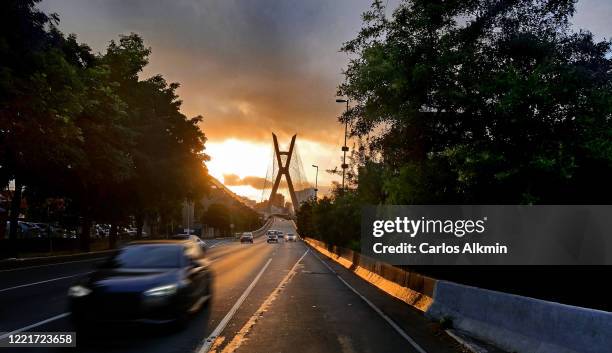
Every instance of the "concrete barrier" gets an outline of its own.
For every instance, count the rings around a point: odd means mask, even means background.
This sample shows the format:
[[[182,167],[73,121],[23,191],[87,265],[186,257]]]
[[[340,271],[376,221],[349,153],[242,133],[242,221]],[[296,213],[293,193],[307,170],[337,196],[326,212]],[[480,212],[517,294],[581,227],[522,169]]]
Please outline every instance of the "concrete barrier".
[[[542,353],[612,353],[612,313],[567,305],[467,286],[446,281],[437,281],[433,303],[425,314],[434,320],[449,319],[454,327],[479,339],[493,343],[497,346],[508,351]]]
[[[416,308],[421,311],[426,311],[432,303],[432,299],[435,285],[435,280],[431,278],[415,273],[403,270],[385,263],[380,262],[349,249],[329,245],[311,238],[304,238],[304,241],[321,253],[337,262],[357,275],[390,295],[399,299]]]
[[[612,313],[551,302],[463,285],[451,282],[438,280],[407,271],[367,257],[351,250],[329,245],[311,238],[304,238],[305,242],[322,254],[337,262],[374,286],[422,311],[429,318],[436,321],[444,320],[451,323],[454,328],[510,352],[525,353],[612,353]]]
[[[263,226],[256,230],[252,231],[253,236],[254,238],[258,237],[262,235],[272,226],[274,222],[274,218],[272,217],[271,217],[267,219]]]

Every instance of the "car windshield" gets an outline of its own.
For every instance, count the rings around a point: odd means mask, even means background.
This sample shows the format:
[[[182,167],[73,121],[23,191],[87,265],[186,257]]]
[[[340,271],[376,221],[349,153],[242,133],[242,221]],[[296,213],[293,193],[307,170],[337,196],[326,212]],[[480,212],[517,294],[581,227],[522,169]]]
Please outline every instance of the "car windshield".
[[[180,267],[180,259],[183,249],[181,245],[175,244],[166,244],[162,245],[139,245],[129,246],[123,249],[117,254],[108,260],[104,267],[111,268],[176,268]]]

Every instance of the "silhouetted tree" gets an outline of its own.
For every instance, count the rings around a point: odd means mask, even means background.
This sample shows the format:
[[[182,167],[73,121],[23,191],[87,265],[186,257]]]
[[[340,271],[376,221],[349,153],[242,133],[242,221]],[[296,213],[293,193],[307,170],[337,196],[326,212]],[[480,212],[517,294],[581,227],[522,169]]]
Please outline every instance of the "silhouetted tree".
[[[206,224],[210,227],[216,228],[224,232],[228,232],[230,228],[230,211],[228,207],[222,204],[216,203],[210,205],[206,211],[202,215],[201,220],[202,224]]]
[[[414,0],[403,1],[390,18],[386,18],[380,0],[374,3],[372,9],[364,15],[365,24],[357,38],[344,44],[343,50],[354,56],[346,71],[346,81],[340,86],[339,93],[348,96],[355,105],[340,119],[351,124],[353,133],[359,136],[374,133],[372,146],[385,170],[385,201],[392,203],[607,203],[612,195],[609,183],[612,171],[612,64],[609,58],[610,41],[596,42],[589,31],[572,32],[568,21],[574,11],[574,1],[522,0],[508,1],[442,1]]]
[[[89,250],[89,231],[94,220],[112,223],[111,233],[116,234],[117,224],[125,221],[132,215],[136,221],[140,236],[145,216],[155,220],[162,215],[175,215],[184,200],[200,198],[207,190],[208,178],[205,162],[209,157],[204,153],[205,134],[198,127],[203,117],[189,119],[180,112],[181,102],[176,93],[177,83],[167,83],[160,74],[144,80],[138,76],[147,64],[150,52],[139,35],[131,34],[110,43],[105,54],[94,54],[87,45],[78,43],[75,35],[64,36],[57,28],[58,16],[48,16],[36,9],[37,0],[15,1],[11,0],[3,4],[0,21],[0,182],[6,186],[13,179],[16,187],[11,208],[11,239],[15,239],[23,188],[39,202],[46,197],[65,198],[68,209],[76,211],[81,221],[81,248]],[[114,235],[109,242],[115,243]]]

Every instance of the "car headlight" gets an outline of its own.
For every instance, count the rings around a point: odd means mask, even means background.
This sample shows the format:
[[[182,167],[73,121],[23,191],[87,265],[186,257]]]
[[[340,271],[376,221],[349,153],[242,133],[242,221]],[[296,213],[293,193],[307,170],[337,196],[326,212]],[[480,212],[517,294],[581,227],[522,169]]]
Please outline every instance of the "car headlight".
[[[159,297],[172,295],[176,293],[178,287],[175,283],[170,285],[165,285],[157,287],[155,287],[144,292],[144,295],[150,297]]]
[[[77,285],[70,287],[68,291],[68,295],[71,297],[81,297],[89,295],[91,292],[91,290],[81,285]]]

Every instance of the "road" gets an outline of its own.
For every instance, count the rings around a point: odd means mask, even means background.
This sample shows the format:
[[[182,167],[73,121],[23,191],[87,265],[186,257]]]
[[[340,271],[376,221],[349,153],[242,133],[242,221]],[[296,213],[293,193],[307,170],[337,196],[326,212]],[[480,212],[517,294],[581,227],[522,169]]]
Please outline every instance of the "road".
[[[185,328],[179,330],[151,327],[140,327],[125,329],[102,328],[94,336],[83,339],[77,331],[77,349],[39,348],[34,349],[18,348],[17,352],[33,351],[38,352],[76,351],[81,352],[242,352],[347,352],[394,352],[443,353],[460,351],[456,343],[413,309],[364,282],[345,269],[323,258],[300,241],[288,243],[268,244],[262,236],[252,244],[242,244],[226,240],[211,241],[207,254],[214,274],[213,297],[208,306],[193,317]],[[0,332],[24,331],[41,332],[74,331],[67,309],[66,289],[79,277],[92,270],[100,260],[81,261],[11,270],[0,271]],[[295,232],[292,222],[276,218],[272,227],[279,230]]]

